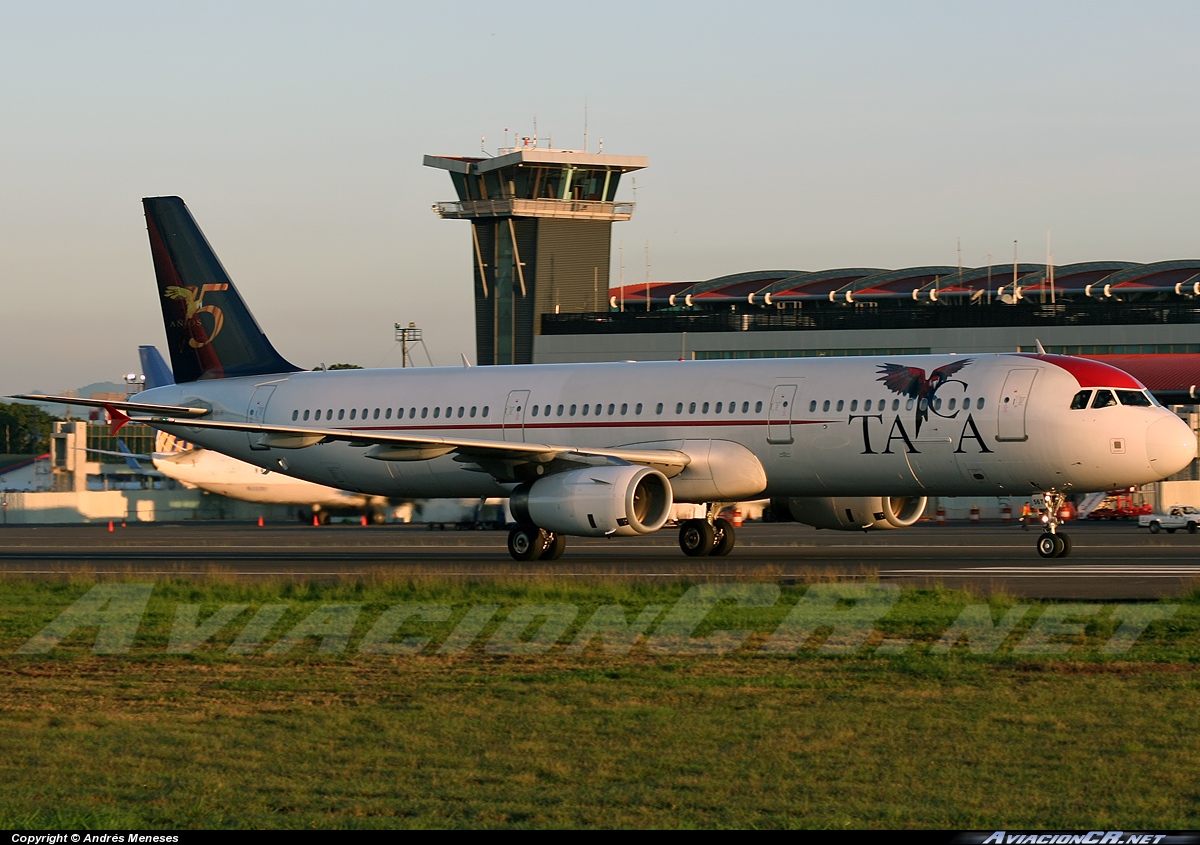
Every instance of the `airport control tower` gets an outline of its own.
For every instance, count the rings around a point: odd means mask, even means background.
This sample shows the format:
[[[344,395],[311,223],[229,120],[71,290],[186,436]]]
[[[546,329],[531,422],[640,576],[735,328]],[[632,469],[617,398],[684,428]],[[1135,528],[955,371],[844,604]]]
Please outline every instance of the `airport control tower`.
[[[532,363],[534,336],[539,333],[541,313],[575,313],[607,310],[612,221],[631,219],[634,203],[614,201],[621,175],[647,167],[646,157],[541,148],[526,138],[524,146],[502,149],[496,157],[425,156],[424,165],[449,171],[458,200],[438,203],[434,210],[445,219],[470,219],[472,226],[477,355],[479,365]]]

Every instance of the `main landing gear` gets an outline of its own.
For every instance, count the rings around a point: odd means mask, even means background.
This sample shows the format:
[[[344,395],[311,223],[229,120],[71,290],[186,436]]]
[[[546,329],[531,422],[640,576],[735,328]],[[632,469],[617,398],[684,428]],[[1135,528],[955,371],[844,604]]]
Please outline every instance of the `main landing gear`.
[[[708,504],[706,518],[685,520],[680,526],[679,541],[680,548],[686,555],[694,557],[728,555],[735,545],[735,532],[731,522],[715,515],[721,511],[717,504]]]
[[[508,549],[511,556],[517,561],[546,560],[556,560],[561,557],[566,547],[566,536],[528,525],[519,525],[510,531],[508,538]]]
[[[1059,514],[1066,498],[1060,493],[1052,491],[1044,494],[1046,509],[1042,517],[1042,522],[1046,530],[1037,540],[1037,548],[1039,555],[1043,558],[1066,557],[1071,553],[1072,545],[1069,535],[1058,530],[1060,522]]]

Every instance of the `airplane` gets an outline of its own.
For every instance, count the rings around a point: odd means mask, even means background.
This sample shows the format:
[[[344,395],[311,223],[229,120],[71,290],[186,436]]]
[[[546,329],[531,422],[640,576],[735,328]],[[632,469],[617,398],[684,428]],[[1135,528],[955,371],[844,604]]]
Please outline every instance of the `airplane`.
[[[1162,480],[1187,466],[1196,455],[1196,437],[1188,425],[1154,399],[1138,381],[1119,369],[1082,358],[1034,353],[532,365],[306,372],[282,358],[260,328],[182,199],[156,196],[143,202],[175,384],[149,389],[126,402],[36,396],[39,401],[61,401],[106,408],[115,428],[132,419],[248,463],[317,483],[386,497],[508,497],[517,525],[508,534],[508,551],[516,560],[557,559],[565,550],[566,536],[633,536],[654,533],[666,524],[674,501],[704,504],[707,516],[683,521],[678,544],[688,556],[726,555],[735,547],[734,527],[719,515],[725,503],[771,497],[778,512],[811,526],[838,530],[891,529],[913,525],[923,514],[929,496],[1033,495],[1046,506],[1036,551],[1046,559],[1070,554],[1071,540],[1059,527],[1059,510],[1069,492],[1120,488]]]

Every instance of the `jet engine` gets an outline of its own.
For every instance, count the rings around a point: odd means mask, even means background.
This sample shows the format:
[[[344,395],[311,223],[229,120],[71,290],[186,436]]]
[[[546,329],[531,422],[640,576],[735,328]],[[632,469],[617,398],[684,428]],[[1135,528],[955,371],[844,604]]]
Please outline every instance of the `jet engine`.
[[[643,466],[621,465],[580,469],[550,475],[514,490],[510,499],[510,509],[517,520],[556,533],[579,536],[631,536],[650,533],[662,527],[669,517],[673,503],[672,489],[667,478],[659,471]]]
[[[907,527],[915,523],[923,514],[927,504],[927,497],[793,497],[772,500],[772,508],[778,516],[818,528],[837,530],[891,529]]]

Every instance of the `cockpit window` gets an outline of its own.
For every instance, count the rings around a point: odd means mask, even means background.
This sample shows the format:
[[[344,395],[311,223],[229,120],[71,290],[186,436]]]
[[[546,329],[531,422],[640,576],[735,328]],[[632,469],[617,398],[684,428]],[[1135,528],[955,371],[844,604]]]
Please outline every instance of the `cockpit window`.
[[[1113,406],[1117,404],[1117,399],[1110,390],[1101,389],[1097,391],[1092,405],[1093,409]]]
[[[1134,390],[1118,390],[1117,393],[1120,403],[1125,406],[1148,407],[1152,405],[1151,400],[1143,392]]]
[[[1072,410],[1085,409],[1091,396],[1092,392],[1091,390],[1082,390],[1075,395],[1070,406]]]

